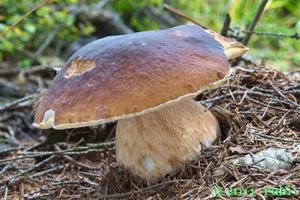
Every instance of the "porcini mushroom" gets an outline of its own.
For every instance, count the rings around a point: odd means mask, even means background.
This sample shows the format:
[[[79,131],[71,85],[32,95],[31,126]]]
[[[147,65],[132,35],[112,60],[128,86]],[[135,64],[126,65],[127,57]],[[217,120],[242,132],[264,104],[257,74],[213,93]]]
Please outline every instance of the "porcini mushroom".
[[[192,25],[182,25],[170,29],[135,33],[119,36],[107,37],[90,43],[79,50],[68,60],[64,68],[60,70],[39,105],[35,117],[34,126],[44,129],[52,128],[57,129],[66,129],[97,125],[117,120],[116,139],[116,151],[118,163],[128,169],[134,174],[152,181],[179,168],[188,160],[196,158],[199,154],[202,145],[209,146],[217,137],[219,130],[218,122],[212,114],[202,106],[195,102],[193,98],[202,91],[216,86],[216,82],[223,79],[229,71],[228,59],[232,53],[226,53],[226,49],[234,50],[234,57],[242,55],[247,48],[231,40],[217,41],[216,36],[200,27]]]

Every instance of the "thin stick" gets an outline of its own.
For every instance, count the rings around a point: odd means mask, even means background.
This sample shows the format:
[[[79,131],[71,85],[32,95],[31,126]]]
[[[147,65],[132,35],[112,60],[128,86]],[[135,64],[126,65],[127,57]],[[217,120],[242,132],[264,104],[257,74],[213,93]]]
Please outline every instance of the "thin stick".
[[[18,99],[12,102],[10,102],[6,104],[5,105],[0,107],[0,112],[4,112],[5,111],[21,104],[24,104],[24,102],[28,101],[36,97],[39,93],[36,93],[29,95],[25,97]]]
[[[44,5],[50,1],[51,0],[44,0],[42,1],[29,11],[24,15],[21,17],[15,22],[7,29],[0,34],[0,37],[5,35],[6,33],[12,29],[23,20],[32,13],[36,10]]]
[[[293,38],[297,40],[299,40],[300,39],[300,35],[297,33],[291,34],[275,33],[269,32],[255,31],[249,32],[251,31],[245,31],[241,30],[243,31],[239,31],[245,33],[249,33],[257,35],[266,36],[281,37],[281,38],[286,37]]]
[[[55,167],[53,169],[53,167],[43,171],[32,174],[34,175],[29,176],[29,178],[34,178],[47,175],[48,174],[62,170],[64,167],[65,166],[59,166]]]
[[[67,155],[63,155],[63,159],[69,162],[73,163],[73,164],[83,168],[83,169],[94,170],[100,170],[104,168],[98,167],[94,167],[86,165],[85,164],[78,161],[77,161],[71,157]],[[54,145],[55,149],[55,150],[60,151],[62,151],[58,145]]]
[[[112,141],[110,142],[100,143],[94,144],[87,146],[83,146],[75,147],[73,148],[60,151],[56,151],[42,152],[44,153],[39,152],[36,154],[30,154],[32,152],[25,152],[29,154],[28,155],[24,155],[6,159],[0,160],[0,164],[5,163],[12,161],[28,158],[40,157],[42,156],[57,155],[61,155],[68,152],[72,153],[68,155],[76,155],[76,153],[77,152],[79,153],[77,154],[84,153],[81,151],[85,151],[88,152],[88,150],[92,150],[92,148],[102,149],[103,148],[109,148],[114,146],[116,142]],[[71,152],[73,151],[77,151],[75,152]]]
[[[260,5],[253,20],[248,28],[247,32],[242,42],[245,46],[246,46],[250,39],[252,34],[252,32],[254,29],[261,16],[268,1],[269,0],[263,0]]]
[[[172,184],[184,183],[189,181],[191,180],[186,180],[182,179],[180,180],[171,180],[161,183],[156,184],[145,188],[139,189],[124,193],[115,194],[102,196],[98,196],[98,199],[119,199],[124,198],[130,196],[136,195],[145,192],[146,194],[146,192],[148,193],[152,191],[157,188],[161,188]]]
[[[0,154],[7,153],[13,151],[15,151],[23,149],[25,147],[13,147],[11,148],[1,149],[0,152]]]
[[[226,36],[227,36],[228,30],[230,30],[230,28],[231,18],[229,14],[226,14],[226,17],[224,22],[223,25],[221,32],[221,35]]]
[[[7,200],[8,198],[8,187],[5,187],[5,193],[3,199],[3,200]]]
[[[271,135],[265,135],[267,134],[263,132],[259,133],[258,132],[256,133],[249,133],[254,136],[255,136],[255,140],[259,140],[258,139],[256,136],[262,137],[263,138],[267,138],[269,140],[281,141],[288,142],[300,143],[300,140],[287,138],[280,137],[276,137]]]
[[[8,169],[11,165],[13,163],[8,163],[10,164],[5,165],[5,167],[2,167],[4,168],[0,171],[0,175],[4,174]]]
[[[278,94],[289,102],[296,107],[299,107],[300,105],[296,102],[293,101],[288,98],[283,94],[281,92],[275,85],[274,86],[272,82],[268,80],[268,82],[272,87]]]
[[[207,29],[207,27],[202,25],[196,21],[192,19],[192,18],[188,16],[184,13],[174,9],[175,8],[172,8],[166,4],[164,4],[163,8],[168,11],[181,17],[187,20],[192,22],[197,25],[205,29]]]
[[[65,155],[64,154],[63,159],[77,166],[87,170],[103,170],[103,167],[99,166],[89,166],[81,162],[77,161],[71,157],[67,155]]]
[[[11,185],[14,184],[18,184],[22,179],[24,175],[33,171],[37,170],[46,165],[54,160],[58,158],[58,156],[56,155],[52,155],[52,156],[42,161],[27,169],[11,177],[10,177],[6,180],[1,180],[0,185],[3,184],[7,184]]]

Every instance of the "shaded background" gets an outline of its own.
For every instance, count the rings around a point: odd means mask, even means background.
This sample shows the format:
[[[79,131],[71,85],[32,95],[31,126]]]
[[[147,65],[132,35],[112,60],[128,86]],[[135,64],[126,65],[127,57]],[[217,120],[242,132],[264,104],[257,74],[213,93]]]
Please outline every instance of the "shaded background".
[[[52,66],[60,65],[75,51],[83,45],[93,40],[109,35],[113,35],[153,29],[162,29],[187,22],[162,8],[165,2],[170,6],[185,13],[200,23],[220,33],[227,13],[231,16],[232,21],[230,26],[232,30],[228,34],[238,38],[243,36],[259,5],[260,0],[195,0],[191,1],[181,0],[101,0],[48,0],[47,3],[28,16],[10,31],[0,38],[0,65],[17,65],[24,68],[34,65],[48,64]],[[257,35],[253,35],[249,43],[251,59],[259,61],[265,60],[267,65],[282,70],[294,70],[300,67],[300,41],[290,37],[276,37]],[[289,35],[300,33],[300,1],[288,0],[269,0],[263,15],[256,26],[255,31],[278,33]],[[0,5],[0,33],[4,31],[17,20],[42,1],[32,0],[21,1],[17,0],[1,0]]]

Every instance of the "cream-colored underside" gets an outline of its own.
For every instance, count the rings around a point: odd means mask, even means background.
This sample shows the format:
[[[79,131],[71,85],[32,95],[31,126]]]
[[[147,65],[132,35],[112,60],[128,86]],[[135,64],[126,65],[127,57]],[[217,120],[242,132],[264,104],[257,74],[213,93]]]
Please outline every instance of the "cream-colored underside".
[[[140,112],[126,114],[112,117],[111,118],[101,119],[93,121],[81,122],[77,123],[61,124],[55,121],[55,110],[51,109],[47,110],[44,115],[42,122],[38,124],[37,123],[33,123],[33,127],[34,126],[41,129],[47,129],[52,128],[60,130],[65,129],[77,128],[81,127],[94,126],[122,119],[129,118],[141,115],[158,110],[166,106],[171,105],[185,98],[190,97],[194,97],[201,93],[203,91],[207,89],[210,89],[218,87],[217,86],[222,84],[227,79],[227,75],[225,78],[216,82],[211,84],[210,86],[202,87],[196,92],[194,93],[190,93],[182,96],[176,99],[166,102],[154,107],[147,109],[144,110]]]
[[[215,32],[211,30],[206,29],[204,30],[208,33],[223,46],[225,55],[226,55],[229,60],[232,59],[234,59],[241,56],[249,50],[249,49],[239,42],[237,40],[225,37],[220,34]]]
[[[219,126],[217,121],[211,113],[192,99],[188,98],[160,110],[131,118],[119,120],[117,125],[116,134],[116,148],[117,160],[119,164],[128,169],[134,174],[139,176],[152,182],[161,177],[169,173],[173,172],[182,167],[187,160],[195,159],[199,155],[201,148],[201,144],[208,146],[216,139],[219,132]]]

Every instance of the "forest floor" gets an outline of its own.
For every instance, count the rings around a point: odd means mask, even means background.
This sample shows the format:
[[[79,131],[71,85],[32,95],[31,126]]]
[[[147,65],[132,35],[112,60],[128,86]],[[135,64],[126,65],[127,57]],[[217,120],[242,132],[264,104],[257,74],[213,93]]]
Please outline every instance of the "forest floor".
[[[282,199],[300,199],[300,77],[298,72],[286,74],[244,61],[241,66],[233,67],[233,71],[226,82],[218,88],[204,92],[195,99],[210,109],[219,120],[222,130],[222,136],[212,147],[206,148],[198,159],[186,164],[185,168],[175,174],[171,174],[161,179],[158,183],[152,184],[147,183],[136,177],[132,177],[127,171],[116,165],[114,140],[115,122],[98,127],[84,128],[62,131],[49,130],[43,131],[37,129],[32,126],[35,109],[40,99],[56,72],[48,67],[37,67],[24,70],[11,67],[0,68],[0,194],[3,199],[179,199],[243,198],[252,197],[259,199],[277,198]]]

